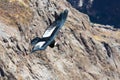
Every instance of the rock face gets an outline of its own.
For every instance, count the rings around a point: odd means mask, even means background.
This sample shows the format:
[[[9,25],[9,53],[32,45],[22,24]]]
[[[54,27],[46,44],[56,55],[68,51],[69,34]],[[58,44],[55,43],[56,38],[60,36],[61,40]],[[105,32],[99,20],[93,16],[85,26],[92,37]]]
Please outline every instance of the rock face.
[[[0,0],[0,55],[0,79],[3,80],[120,80],[120,40],[119,36],[120,34],[120,30],[114,28],[110,26],[107,26],[98,24],[94,24],[89,21],[89,17],[88,16],[84,14],[79,12],[73,8],[71,6],[66,0],[28,0],[30,1],[24,0]],[[64,26],[55,41],[59,41],[57,46],[53,48],[47,47],[47,49],[43,51],[39,51],[32,54],[30,53],[31,49],[30,40],[37,36],[41,37],[47,27],[49,27],[50,23],[54,21],[55,19],[55,13],[60,14],[64,9],[68,9],[69,10],[69,14],[66,22]]]
[[[66,0],[71,3],[71,5],[81,12],[85,13],[89,15],[92,22],[104,24],[114,25],[115,26],[113,27],[120,28],[120,24],[119,22],[120,18],[119,14],[120,10],[120,6],[119,5],[120,1],[118,0],[114,1],[116,0],[110,0],[112,1],[108,0]]]

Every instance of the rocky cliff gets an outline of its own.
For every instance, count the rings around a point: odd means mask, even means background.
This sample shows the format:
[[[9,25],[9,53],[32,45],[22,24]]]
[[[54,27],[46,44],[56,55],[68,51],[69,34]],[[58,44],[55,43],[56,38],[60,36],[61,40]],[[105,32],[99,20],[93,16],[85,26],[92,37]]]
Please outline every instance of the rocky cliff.
[[[120,30],[118,29],[114,29],[113,27],[105,25],[95,24],[91,23],[88,16],[82,13],[71,7],[71,5],[65,0],[0,0],[0,80],[119,80],[120,78],[120,39],[119,34],[120,36]],[[68,17],[66,22],[64,26],[62,27],[61,31],[56,39],[57,42],[58,40],[58,45],[53,48],[47,47],[47,49],[43,51],[38,51],[34,53],[30,53],[31,49],[30,40],[37,36],[41,37],[47,27],[49,27],[50,23],[54,21],[55,19],[55,14],[58,14],[67,8],[69,11]]]

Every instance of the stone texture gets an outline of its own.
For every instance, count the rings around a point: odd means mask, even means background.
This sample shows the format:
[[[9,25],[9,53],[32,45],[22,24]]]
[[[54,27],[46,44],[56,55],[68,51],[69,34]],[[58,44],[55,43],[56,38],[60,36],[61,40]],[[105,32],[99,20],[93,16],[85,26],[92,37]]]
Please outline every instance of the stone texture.
[[[119,36],[120,34],[120,30],[112,28],[111,26],[96,24],[91,23],[88,16],[84,14],[79,12],[73,8],[71,6],[66,0],[28,0],[30,1],[22,0],[6,0],[8,5],[1,4],[5,1],[1,0],[0,1],[0,8],[0,12],[5,13],[7,14],[4,14],[0,15],[0,79],[3,80],[119,80],[120,78],[120,40]],[[55,13],[60,14],[64,9],[68,9],[69,10],[69,14],[66,22],[64,26],[56,39],[58,41],[58,45],[52,49],[48,46],[46,50],[42,51],[38,51],[32,54],[30,53],[31,49],[30,40],[37,36],[41,37],[45,30],[50,24],[51,22],[55,20]],[[14,11],[15,10],[10,8],[13,7],[17,7],[18,12]],[[11,14],[9,13],[14,12],[15,14]],[[14,16],[17,15],[18,17]]]

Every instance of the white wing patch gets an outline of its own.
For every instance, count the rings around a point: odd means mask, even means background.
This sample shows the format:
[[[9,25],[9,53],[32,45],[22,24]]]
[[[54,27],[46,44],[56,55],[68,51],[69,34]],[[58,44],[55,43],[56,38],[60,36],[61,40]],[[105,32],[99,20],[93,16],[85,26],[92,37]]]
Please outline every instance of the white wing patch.
[[[45,43],[45,41],[41,41],[43,42],[39,42],[34,46],[37,47],[41,48]]]
[[[43,35],[43,37],[50,37],[52,33],[55,29],[57,27],[52,27],[54,28],[48,28]]]

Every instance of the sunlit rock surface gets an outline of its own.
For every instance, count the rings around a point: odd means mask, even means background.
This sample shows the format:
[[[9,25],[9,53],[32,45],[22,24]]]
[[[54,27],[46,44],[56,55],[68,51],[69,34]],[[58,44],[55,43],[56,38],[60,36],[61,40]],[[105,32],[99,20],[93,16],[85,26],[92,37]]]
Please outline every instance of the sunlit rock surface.
[[[89,17],[88,16],[84,14],[79,12],[73,8],[71,6],[66,0],[0,0],[0,56],[0,79],[3,80],[120,80],[120,39],[119,34],[120,36],[120,30],[112,28],[111,26],[107,25],[94,24],[89,21]],[[58,40],[58,45],[52,49],[53,48],[46,47],[48,48],[44,51],[39,51],[31,54],[30,52],[32,47],[31,47],[30,43],[31,39],[32,39],[37,36],[41,37],[47,27],[49,27],[50,23],[54,21],[55,19],[55,14],[61,14],[59,13],[65,10],[65,9],[69,9],[69,14],[67,20],[65,24],[62,28],[61,31],[56,39],[57,42]]]

